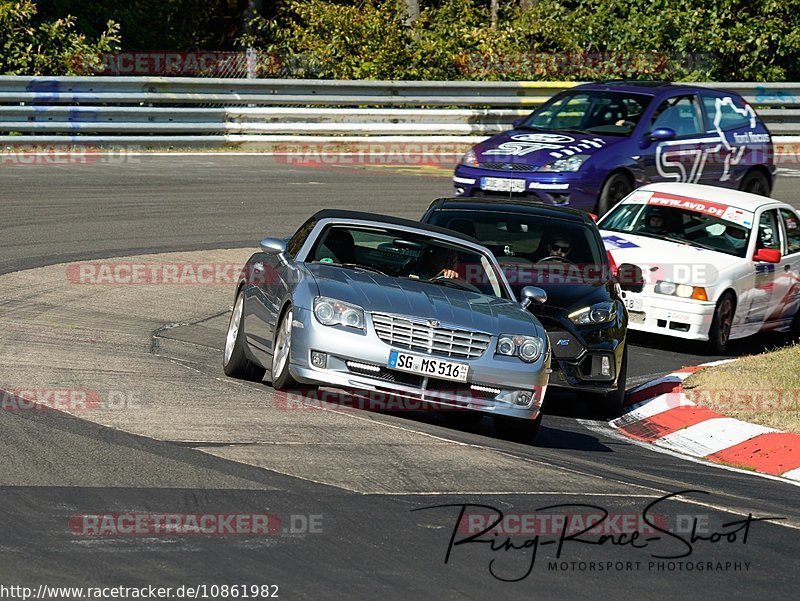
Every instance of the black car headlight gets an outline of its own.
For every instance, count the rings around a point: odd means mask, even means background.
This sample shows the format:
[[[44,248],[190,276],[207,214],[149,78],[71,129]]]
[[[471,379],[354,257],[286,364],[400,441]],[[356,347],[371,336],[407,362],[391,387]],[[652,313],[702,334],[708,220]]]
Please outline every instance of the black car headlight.
[[[588,307],[582,308],[569,314],[568,318],[577,325],[590,325],[606,323],[613,321],[616,316],[616,310],[613,302],[601,302]]]
[[[322,324],[328,326],[340,325],[357,329],[363,330],[365,326],[364,312],[362,308],[352,304],[326,297],[317,297],[314,302],[314,314],[317,320]]]
[[[516,356],[526,362],[534,362],[539,358],[544,350],[545,344],[541,338],[534,336],[529,336],[504,334],[499,337],[496,349],[496,354],[511,356]]]

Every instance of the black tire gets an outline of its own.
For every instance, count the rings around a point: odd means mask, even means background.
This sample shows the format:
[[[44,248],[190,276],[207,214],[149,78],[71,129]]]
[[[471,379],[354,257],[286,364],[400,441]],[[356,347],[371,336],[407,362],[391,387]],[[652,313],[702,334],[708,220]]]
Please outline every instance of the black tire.
[[[611,418],[618,417],[622,412],[624,405],[626,394],[627,371],[628,361],[628,346],[626,341],[617,381],[618,385],[617,389],[604,395],[601,399],[599,408],[603,417]]]
[[[500,416],[493,416],[493,420],[496,434],[501,438],[525,444],[532,444],[535,440],[537,434],[542,420],[542,412],[533,420]]]
[[[763,196],[770,196],[771,190],[769,179],[761,171],[751,170],[743,177],[739,190]]]
[[[243,303],[244,305],[244,292],[242,289],[237,296],[229,323],[223,355],[223,372],[230,377],[252,381],[261,381],[266,370],[248,359],[244,350],[245,340]]]
[[[612,174],[605,182],[601,190],[596,209],[598,217],[601,217],[615,206],[619,201],[633,191],[633,185],[629,177],[623,173],[618,172]]]
[[[714,354],[721,355],[726,351],[729,341],[731,327],[735,310],[735,302],[733,294],[728,290],[720,298],[716,306],[713,319],[709,331],[708,350]]]
[[[289,367],[291,351],[291,335],[293,312],[291,304],[284,311],[276,327],[273,347],[272,374],[272,385],[275,390],[284,390],[298,387],[298,383],[293,379],[289,372]]]
[[[800,343],[800,307],[796,312],[791,325],[790,334],[791,340],[797,343]]]

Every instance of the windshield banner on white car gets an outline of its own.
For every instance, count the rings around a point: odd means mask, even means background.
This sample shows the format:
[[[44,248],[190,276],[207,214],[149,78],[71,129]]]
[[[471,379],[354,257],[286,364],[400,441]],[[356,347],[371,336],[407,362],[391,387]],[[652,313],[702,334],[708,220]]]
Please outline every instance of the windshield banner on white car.
[[[638,204],[645,204],[685,210],[716,217],[747,228],[753,228],[754,213],[720,203],[675,195],[656,192],[634,192],[635,198],[629,198],[627,202]]]

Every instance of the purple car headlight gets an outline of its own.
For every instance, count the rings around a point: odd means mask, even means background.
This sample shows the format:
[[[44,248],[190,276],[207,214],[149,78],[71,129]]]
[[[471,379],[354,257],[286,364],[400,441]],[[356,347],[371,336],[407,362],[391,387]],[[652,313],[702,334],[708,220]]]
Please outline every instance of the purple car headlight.
[[[469,149],[462,157],[459,162],[461,164],[466,166],[475,167],[479,167],[479,163],[474,149]]]
[[[590,155],[581,154],[580,154],[565,158],[557,159],[539,168],[539,171],[546,172],[577,172]]]

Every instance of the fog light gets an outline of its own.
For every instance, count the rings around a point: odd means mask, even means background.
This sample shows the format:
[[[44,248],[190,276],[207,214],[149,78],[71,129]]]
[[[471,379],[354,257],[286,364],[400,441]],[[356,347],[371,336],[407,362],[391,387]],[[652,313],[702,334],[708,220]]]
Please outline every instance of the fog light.
[[[601,362],[601,374],[604,376],[611,376],[610,365],[610,361],[608,356],[603,356]]]
[[[500,394],[501,389],[476,384],[472,384],[470,387],[471,389],[479,392],[483,392],[490,393],[496,395]]]
[[[526,406],[530,404],[531,400],[531,394],[528,392],[519,392],[515,401],[515,405],[521,405]]]
[[[311,351],[311,362],[314,367],[321,368],[325,368],[327,364],[327,354],[322,352],[316,351]]]
[[[465,189],[460,187],[456,187],[458,188],[455,188],[455,195],[457,196],[461,196],[465,193]]]

